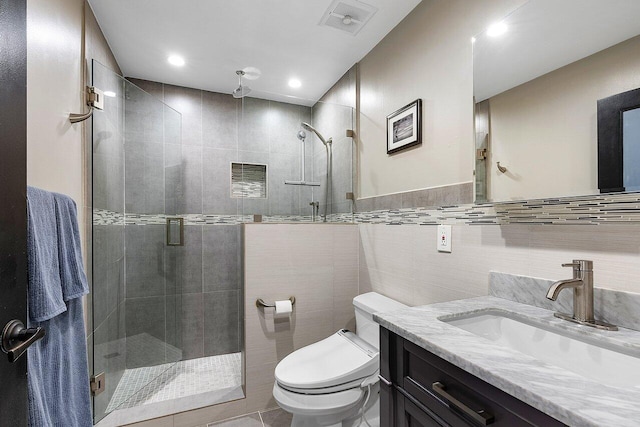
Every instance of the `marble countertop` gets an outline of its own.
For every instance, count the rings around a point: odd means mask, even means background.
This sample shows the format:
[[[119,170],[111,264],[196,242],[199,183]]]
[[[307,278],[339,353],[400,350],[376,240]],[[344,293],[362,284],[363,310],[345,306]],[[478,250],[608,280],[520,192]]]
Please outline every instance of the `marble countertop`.
[[[487,296],[410,308],[374,315],[374,319],[382,326],[549,415],[568,425],[579,427],[623,426],[636,427],[640,424],[640,388],[620,388],[604,385],[562,368],[546,363],[517,351],[504,347],[438,319],[442,317],[449,319],[456,316],[489,309],[505,310],[514,313],[531,323],[549,326],[628,348],[631,352],[640,351],[640,332],[622,328],[618,331],[602,331],[555,318],[552,311],[491,296]]]

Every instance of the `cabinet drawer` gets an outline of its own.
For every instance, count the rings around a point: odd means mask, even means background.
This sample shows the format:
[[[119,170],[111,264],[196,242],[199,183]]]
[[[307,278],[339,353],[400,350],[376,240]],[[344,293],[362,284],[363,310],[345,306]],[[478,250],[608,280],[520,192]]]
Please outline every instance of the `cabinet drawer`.
[[[497,427],[539,426],[546,427],[565,426],[558,421],[491,385],[408,341],[402,339],[404,351],[401,387],[409,394],[452,426],[459,427],[490,425]]]
[[[404,426],[409,427],[449,427],[444,423],[440,423],[433,418],[422,408],[415,404],[410,399],[406,398],[404,400]]]

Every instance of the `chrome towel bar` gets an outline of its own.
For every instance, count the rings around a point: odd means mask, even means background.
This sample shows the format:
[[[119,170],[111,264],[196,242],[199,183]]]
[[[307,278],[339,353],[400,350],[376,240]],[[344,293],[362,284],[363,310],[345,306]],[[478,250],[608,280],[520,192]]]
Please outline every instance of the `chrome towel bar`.
[[[263,299],[260,298],[256,300],[256,306],[259,308],[275,308],[275,303],[271,303],[271,304],[265,302]],[[292,306],[295,305],[295,296],[294,298],[293,296],[288,299],[291,301]]]

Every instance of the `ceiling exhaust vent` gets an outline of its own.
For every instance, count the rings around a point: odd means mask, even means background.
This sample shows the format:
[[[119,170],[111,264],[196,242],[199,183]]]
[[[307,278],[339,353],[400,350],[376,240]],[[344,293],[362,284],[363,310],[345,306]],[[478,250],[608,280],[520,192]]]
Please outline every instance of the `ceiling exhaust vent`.
[[[376,7],[367,4],[356,0],[335,0],[326,11],[319,25],[326,25],[349,33],[355,36],[378,10]]]

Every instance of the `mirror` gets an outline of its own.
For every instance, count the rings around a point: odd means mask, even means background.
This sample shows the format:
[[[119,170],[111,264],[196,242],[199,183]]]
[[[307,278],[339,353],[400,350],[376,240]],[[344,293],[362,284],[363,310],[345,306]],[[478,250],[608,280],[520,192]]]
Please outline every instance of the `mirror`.
[[[500,21],[473,39],[474,95],[476,106],[476,141],[475,145],[476,171],[476,202],[502,201],[598,194],[598,140],[597,107],[598,100],[640,87],[640,0],[530,0]],[[638,129],[630,124],[627,133],[632,136]],[[632,174],[640,174],[640,164],[635,161],[635,168]],[[634,112],[629,112],[625,123],[632,123]]]

